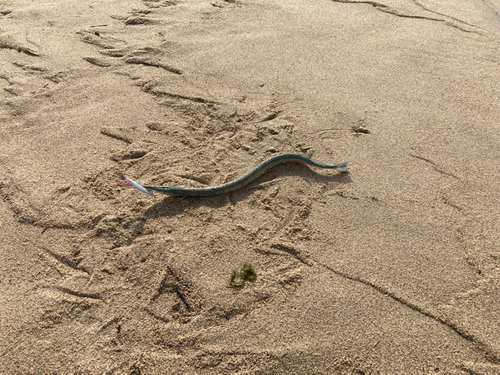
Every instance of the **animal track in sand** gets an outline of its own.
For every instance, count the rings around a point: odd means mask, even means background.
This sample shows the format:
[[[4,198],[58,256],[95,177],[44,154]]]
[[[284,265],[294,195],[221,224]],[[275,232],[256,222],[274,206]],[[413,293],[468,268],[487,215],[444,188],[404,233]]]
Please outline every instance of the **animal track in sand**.
[[[181,275],[171,267],[168,267],[154,294],[149,299],[148,303],[143,307],[145,311],[153,317],[165,323],[168,323],[173,320],[178,320],[184,323],[189,322],[189,316],[200,313],[200,301],[195,295],[192,283],[186,280],[186,276]]]

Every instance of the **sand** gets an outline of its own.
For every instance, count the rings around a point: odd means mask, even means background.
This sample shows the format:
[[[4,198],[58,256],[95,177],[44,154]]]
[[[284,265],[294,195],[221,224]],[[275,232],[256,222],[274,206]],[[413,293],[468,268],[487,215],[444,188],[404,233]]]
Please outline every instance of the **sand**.
[[[500,97],[500,2],[496,0],[386,0],[374,1],[288,0],[147,0],[97,1],[14,0],[0,1],[0,373],[412,373],[500,373]],[[145,185],[209,186],[231,181],[271,156],[286,152],[307,154],[319,162],[334,164],[349,161],[349,175],[292,164],[279,165],[252,184],[233,193],[212,197],[180,199],[157,195],[157,202],[139,191],[122,187],[124,174]],[[239,288],[229,286],[230,275],[250,262],[258,277]]]

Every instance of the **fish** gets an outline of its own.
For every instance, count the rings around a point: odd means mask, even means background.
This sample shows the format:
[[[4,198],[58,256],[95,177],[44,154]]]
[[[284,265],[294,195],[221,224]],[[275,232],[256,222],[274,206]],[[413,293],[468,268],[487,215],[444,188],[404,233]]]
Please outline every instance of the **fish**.
[[[254,181],[270,169],[279,164],[290,162],[294,162],[306,164],[316,167],[330,169],[343,173],[349,173],[347,166],[347,162],[335,165],[328,165],[311,160],[307,155],[299,154],[292,154],[288,153],[274,156],[263,162],[238,179],[218,186],[211,186],[200,188],[191,188],[188,182],[188,187],[170,186],[141,186],[136,188],[142,191],[146,190],[150,194],[149,190],[155,191],[174,196],[186,197],[191,196],[207,196],[230,193],[247,185]]]

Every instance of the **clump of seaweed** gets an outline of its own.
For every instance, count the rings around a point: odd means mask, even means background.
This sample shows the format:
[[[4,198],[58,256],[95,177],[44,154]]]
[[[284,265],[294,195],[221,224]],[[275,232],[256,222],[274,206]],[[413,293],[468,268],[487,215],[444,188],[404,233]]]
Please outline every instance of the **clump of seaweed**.
[[[257,275],[251,264],[249,263],[244,265],[239,273],[235,270],[233,270],[230,278],[229,285],[234,288],[238,289],[243,287],[246,281],[252,282],[256,280]]]

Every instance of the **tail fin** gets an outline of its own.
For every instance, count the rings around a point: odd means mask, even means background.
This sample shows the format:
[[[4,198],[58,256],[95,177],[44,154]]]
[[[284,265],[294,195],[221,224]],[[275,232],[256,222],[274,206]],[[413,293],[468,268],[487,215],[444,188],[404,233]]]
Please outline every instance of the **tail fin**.
[[[349,173],[347,166],[348,162],[344,162],[346,163],[337,164],[335,169],[340,172],[345,173]]]

